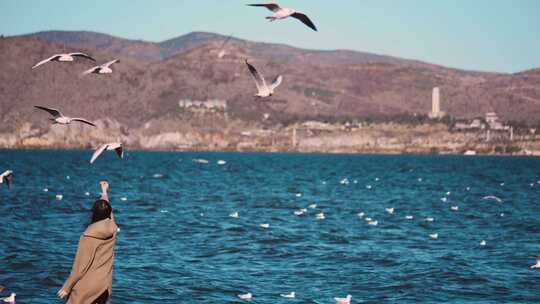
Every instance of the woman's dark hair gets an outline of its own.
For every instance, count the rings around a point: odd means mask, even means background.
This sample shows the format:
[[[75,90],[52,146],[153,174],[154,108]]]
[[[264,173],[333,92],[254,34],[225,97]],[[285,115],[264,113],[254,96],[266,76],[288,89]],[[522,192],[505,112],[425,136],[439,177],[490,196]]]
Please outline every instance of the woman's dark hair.
[[[91,212],[92,211],[91,219],[90,224],[109,218],[111,218],[112,208],[108,201],[101,199],[99,199],[94,202]]]

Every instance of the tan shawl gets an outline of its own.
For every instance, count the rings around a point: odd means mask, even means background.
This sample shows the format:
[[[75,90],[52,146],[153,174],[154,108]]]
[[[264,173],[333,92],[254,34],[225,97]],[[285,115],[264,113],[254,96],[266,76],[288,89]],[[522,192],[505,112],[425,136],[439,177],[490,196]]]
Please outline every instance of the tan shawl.
[[[78,247],[71,273],[69,277],[61,288],[69,294],[68,304],[91,304],[102,294],[107,290],[110,296],[112,292],[112,271],[115,241],[118,228],[112,216],[112,219],[106,219],[92,224],[88,227],[80,238]]]

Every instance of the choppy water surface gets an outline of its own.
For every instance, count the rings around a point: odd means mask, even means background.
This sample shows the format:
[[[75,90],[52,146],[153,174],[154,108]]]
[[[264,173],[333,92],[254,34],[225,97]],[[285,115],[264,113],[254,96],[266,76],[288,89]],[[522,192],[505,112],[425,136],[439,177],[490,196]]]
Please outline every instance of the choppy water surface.
[[[540,252],[540,158],[486,157],[289,154],[193,153],[130,152],[122,162],[112,153],[105,154],[92,166],[87,163],[92,151],[0,151],[0,172],[11,167],[16,173],[13,189],[0,188],[0,285],[8,286],[2,296],[16,291],[20,303],[60,303],[54,295],[68,276],[79,236],[88,220],[90,205],[98,193],[98,180],[109,179],[112,204],[121,230],[117,241],[112,303],[222,303],[241,302],[235,295],[250,292],[254,295],[253,303],[333,303],[333,297],[352,294],[354,303],[540,303],[540,272],[528,268]],[[318,206],[299,217],[292,212],[314,203]],[[379,223],[372,227],[357,216],[360,211]],[[278,294],[296,291],[296,300],[282,299]],[[489,195],[499,196],[504,202],[482,199]],[[324,212],[326,220],[315,220],[315,213]],[[200,158],[208,160],[208,164],[192,162]],[[239,218],[228,217],[231,212],[239,212]],[[384,210],[391,207],[396,208],[393,215]],[[438,240],[429,239],[432,233],[438,233]],[[215,163],[221,159],[227,162],[223,167]],[[260,228],[261,223],[271,224],[269,229]],[[62,201],[55,200],[56,193],[64,196]],[[478,244],[482,239],[488,243],[483,247]],[[450,206],[458,206],[460,211],[452,211]],[[404,219],[406,215],[414,216],[413,220]],[[433,216],[434,222],[424,221]]]

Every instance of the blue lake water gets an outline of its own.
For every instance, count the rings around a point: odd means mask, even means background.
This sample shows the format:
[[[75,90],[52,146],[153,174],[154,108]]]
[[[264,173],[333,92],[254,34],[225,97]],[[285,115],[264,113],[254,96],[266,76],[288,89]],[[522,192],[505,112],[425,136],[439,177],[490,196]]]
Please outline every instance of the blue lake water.
[[[98,192],[98,180],[107,179],[110,183],[110,196],[120,230],[116,248],[112,303],[241,303],[236,294],[251,292],[254,296],[250,303],[334,303],[333,297],[352,294],[354,303],[540,303],[540,271],[529,268],[540,251],[540,158],[389,155],[128,152],[125,160],[120,161],[113,152],[105,154],[92,165],[88,163],[92,151],[0,151],[0,171],[10,168],[15,172],[13,188],[0,187],[0,284],[7,287],[0,296],[17,293],[18,303],[62,303],[54,296],[69,273],[79,237],[89,218],[89,209]],[[294,215],[294,211],[314,203],[318,205],[301,216]],[[379,222],[372,226],[358,216],[359,211]],[[282,299],[278,294],[296,291],[297,299]],[[326,220],[315,220],[315,213],[324,212]],[[503,202],[481,198],[491,195],[499,197]],[[200,158],[208,160],[208,164],[192,162]],[[231,212],[239,212],[239,218],[228,217]],[[55,199],[56,193],[65,196],[61,202]],[[391,207],[396,208],[393,215],[384,210]],[[438,240],[429,239],[432,233],[438,233]],[[223,167],[215,163],[221,159],[227,162]],[[260,228],[261,223],[271,224],[269,229]],[[458,206],[460,211],[451,211],[450,206]],[[406,215],[414,216],[413,220],[404,219]],[[424,221],[433,216],[434,222]]]

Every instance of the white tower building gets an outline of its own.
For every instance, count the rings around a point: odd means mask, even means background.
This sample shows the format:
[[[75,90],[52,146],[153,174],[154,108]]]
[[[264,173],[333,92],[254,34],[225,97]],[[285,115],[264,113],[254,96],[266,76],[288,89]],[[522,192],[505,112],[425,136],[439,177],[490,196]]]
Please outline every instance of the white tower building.
[[[441,111],[440,104],[440,91],[439,87],[435,87],[433,88],[432,97],[432,110],[429,114],[429,118],[435,119],[442,118],[445,114],[445,113]]]

